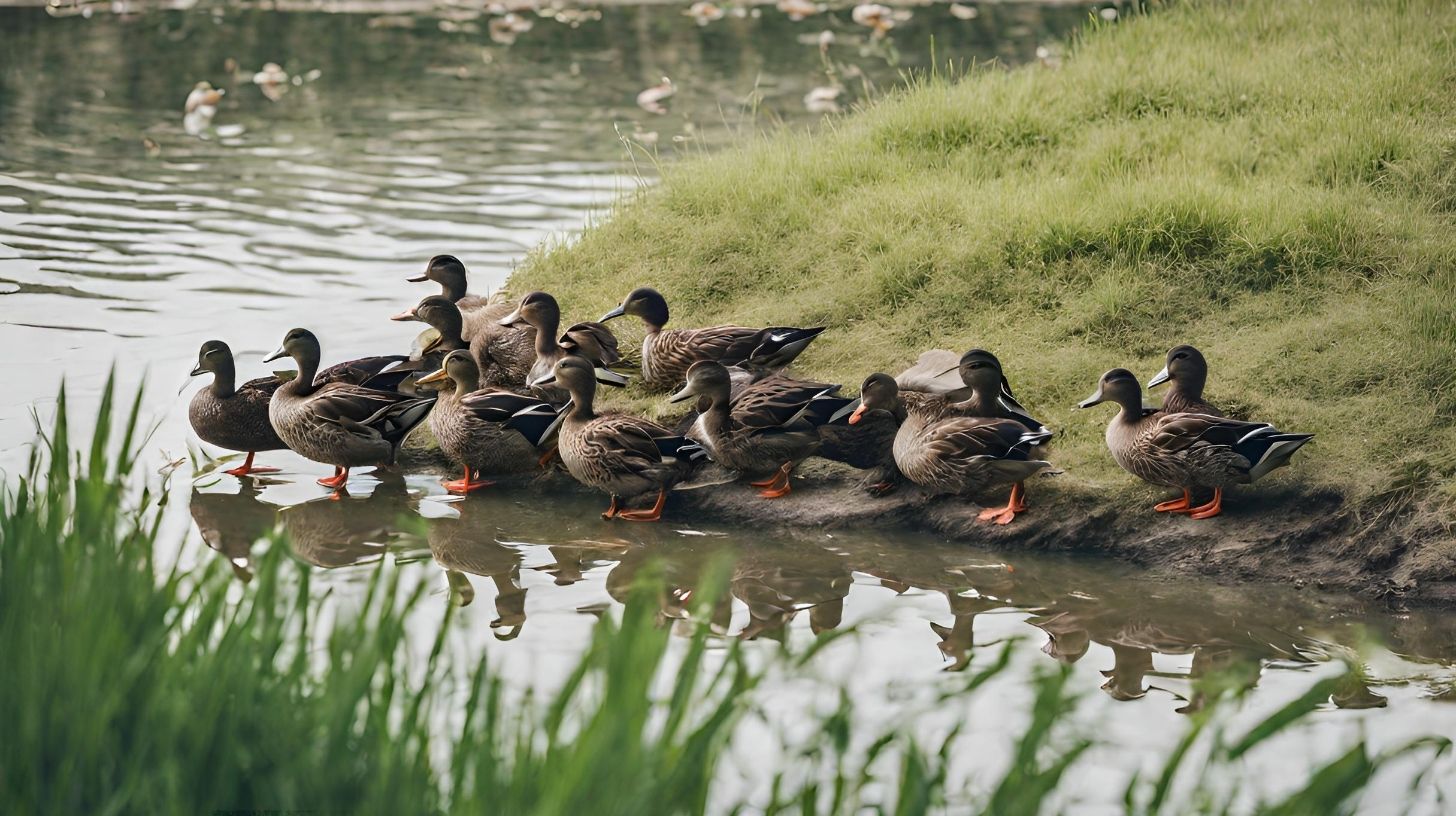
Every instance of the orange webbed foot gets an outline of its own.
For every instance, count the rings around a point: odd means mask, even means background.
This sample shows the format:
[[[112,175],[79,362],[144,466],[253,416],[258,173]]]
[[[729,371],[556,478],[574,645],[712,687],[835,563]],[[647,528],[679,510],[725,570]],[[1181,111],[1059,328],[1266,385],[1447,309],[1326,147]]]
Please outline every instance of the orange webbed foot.
[[[493,486],[496,483],[488,480],[468,481],[461,479],[442,482],[442,486],[449,492],[453,494],[465,495],[475,491]]]
[[[1181,498],[1167,501],[1156,504],[1154,508],[1155,512],[1173,512],[1177,513],[1190,512],[1191,504],[1191,492],[1185,489]]]

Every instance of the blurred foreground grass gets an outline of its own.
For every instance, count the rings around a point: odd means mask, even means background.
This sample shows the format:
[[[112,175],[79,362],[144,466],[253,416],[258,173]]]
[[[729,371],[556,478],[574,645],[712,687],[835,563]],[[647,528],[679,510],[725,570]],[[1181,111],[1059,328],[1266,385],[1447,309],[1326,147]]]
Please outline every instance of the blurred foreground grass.
[[[737,641],[710,649],[709,597],[698,598],[691,636],[674,638],[656,619],[658,585],[642,582],[618,619],[604,615],[581,662],[549,700],[521,699],[488,664],[455,665],[445,651],[450,612],[432,644],[408,643],[405,619],[420,608],[422,590],[403,593],[398,572],[380,566],[361,608],[319,631],[329,600],[309,593],[310,569],[285,560],[286,546],[271,546],[254,580],[239,590],[219,561],[191,573],[163,569],[154,552],[177,552],[177,542],[159,542],[162,490],[137,471],[140,398],[117,417],[108,385],[89,445],[72,443],[63,393],[55,426],[37,443],[27,474],[0,493],[0,720],[0,812],[36,814],[194,814],[225,810],[290,810],[339,813],[664,814],[763,812],[916,814],[946,810],[1027,815],[1080,798],[1061,782],[1091,744],[1060,724],[1073,705],[1065,669],[1043,671],[1003,774],[982,790],[949,782],[961,740],[958,726],[935,745],[925,745],[905,726],[868,734],[847,700],[819,723],[807,745],[786,746],[772,788],[747,802],[725,784],[725,753],[756,711],[757,686],[771,672],[804,677],[827,636],[810,647],[752,661]],[[1238,794],[1245,756],[1325,703],[1342,678],[1332,676],[1246,733],[1232,733],[1224,718],[1245,682],[1203,687],[1213,704],[1189,718],[1189,730],[1158,776],[1133,780],[1127,791],[1128,813],[1223,812]],[[1351,805],[1381,767],[1398,755],[1442,755],[1450,742],[1432,737],[1386,754],[1372,754],[1362,741],[1310,776],[1290,800],[1262,804],[1269,812],[1330,813]],[[947,681],[946,698],[975,694],[1010,661],[1010,648]],[[1234,783],[1214,785],[1216,768]]]

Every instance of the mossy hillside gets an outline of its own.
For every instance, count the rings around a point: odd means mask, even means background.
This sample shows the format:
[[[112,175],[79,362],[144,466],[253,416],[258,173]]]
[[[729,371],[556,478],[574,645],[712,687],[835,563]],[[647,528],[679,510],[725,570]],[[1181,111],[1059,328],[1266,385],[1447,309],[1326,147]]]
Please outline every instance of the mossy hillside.
[[[983,346],[998,353],[1022,401],[1062,431],[1054,456],[1076,483],[1146,498],[1109,460],[1101,443],[1108,410],[1070,411],[1114,365],[1150,377],[1170,344],[1194,342],[1212,362],[1210,396],[1235,412],[1319,437],[1282,476],[1368,500],[1381,494],[1456,500],[1450,477],[1456,468],[1456,158],[1456,9],[1440,2],[1189,3],[1112,25],[1093,25],[1071,45],[1062,68],[977,66],[955,81],[935,76],[812,132],[759,136],[723,153],[664,164],[661,185],[627,199],[575,242],[537,252],[511,280],[512,290],[549,289],[574,317],[596,317],[636,285],[653,284],[668,296],[678,327],[720,322],[826,324],[832,327],[800,360],[799,372],[851,386],[874,370],[899,371],[926,348]],[[667,414],[665,401],[637,393],[632,407]]]

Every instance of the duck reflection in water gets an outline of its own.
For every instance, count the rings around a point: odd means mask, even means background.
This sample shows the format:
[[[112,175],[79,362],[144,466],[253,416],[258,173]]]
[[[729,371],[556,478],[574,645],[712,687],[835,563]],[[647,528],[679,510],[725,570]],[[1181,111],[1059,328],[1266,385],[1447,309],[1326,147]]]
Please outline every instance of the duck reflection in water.
[[[321,568],[336,568],[376,561],[385,554],[390,540],[397,537],[401,518],[412,514],[404,481],[397,472],[375,471],[381,481],[367,500],[350,500],[346,491],[284,508],[277,515],[295,556],[305,562]]]
[[[456,603],[463,607],[473,603],[476,591],[468,576],[488,579],[494,586],[496,616],[489,624],[498,640],[505,641],[513,640],[521,634],[527,619],[526,605],[527,589],[522,585],[521,574],[522,555],[519,549],[498,541],[499,531],[490,513],[467,512],[456,518],[431,518],[427,531],[427,541],[432,556],[445,572]]]
[[[189,507],[192,518],[205,544],[228,560],[235,576],[244,583],[250,581],[253,575],[251,551],[255,543],[266,536],[274,527],[277,521],[277,507],[258,500],[263,486],[257,479],[241,479],[239,493],[204,492],[194,487],[190,499]]]
[[[738,637],[750,640],[765,636],[782,641],[788,624],[801,611],[808,610],[810,631],[816,635],[836,629],[842,622],[844,601],[852,584],[852,575],[844,559],[816,547],[787,546],[748,549],[735,563],[730,588],[732,594],[747,606],[750,618]]]

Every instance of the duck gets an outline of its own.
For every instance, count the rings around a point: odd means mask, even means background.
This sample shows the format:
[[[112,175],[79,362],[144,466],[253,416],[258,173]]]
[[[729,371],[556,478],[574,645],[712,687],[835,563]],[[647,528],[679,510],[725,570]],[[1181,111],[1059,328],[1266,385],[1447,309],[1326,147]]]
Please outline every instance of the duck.
[[[1024,480],[1051,465],[1045,460],[1033,458],[1032,453],[1052,435],[1047,429],[1031,429],[1016,419],[957,415],[958,406],[930,395],[901,391],[895,379],[884,373],[874,373],[862,383],[860,404],[849,417],[849,424],[860,424],[870,412],[887,412],[900,422],[892,447],[895,465],[907,479],[935,494],[974,495],[1009,483],[1012,489],[1005,507],[986,508],[978,515],[979,520],[1007,525],[1026,509]]]
[[[223,472],[236,477],[278,472],[277,468],[253,465],[256,452],[287,448],[268,420],[268,405],[274,393],[285,381],[273,375],[250,380],[236,386],[235,359],[227,343],[215,339],[204,342],[199,350],[197,363],[189,375],[195,377],[210,372],[214,376],[211,385],[198,391],[189,404],[189,421],[194,431],[204,442],[227,449],[247,453],[243,465]]]
[[[1184,344],[1173,347],[1167,352],[1165,367],[1146,383],[1149,390],[1165,383],[1171,383],[1162,400],[1162,410],[1167,413],[1194,413],[1220,417],[1226,416],[1221,410],[1203,399],[1203,390],[1207,377],[1208,369],[1206,360],[1200,351],[1193,346]]]
[[[746,362],[762,368],[781,369],[789,365],[825,328],[770,327],[752,328],[728,325],[697,329],[663,329],[669,319],[668,304],[663,295],[651,287],[641,287],[634,290],[615,308],[599,318],[602,323],[626,315],[638,316],[645,325],[647,333],[643,342],[641,366],[643,383],[654,391],[666,391],[677,387],[685,380],[688,369],[697,361],[712,361],[728,366]]]
[[[851,401],[835,396],[840,386],[796,380],[777,374],[746,387],[736,399],[731,399],[732,376],[727,366],[707,360],[695,363],[688,369],[685,386],[668,398],[673,404],[696,398],[705,405],[685,436],[702,447],[711,460],[751,478],[750,485],[761,489],[761,497],[775,499],[791,493],[790,477],[796,465],[819,451],[822,445],[820,429]]]
[[[321,354],[318,338],[305,328],[294,328],[287,333],[279,349],[265,359],[265,363],[288,355],[298,364],[298,376],[276,389],[269,402],[268,419],[280,438],[293,450],[307,458],[335,466],[335,475],[317,480],[320,485],[335,489],[335,496],[345,486],[350,468],[371,465],[392,465],[406,436],[428,416],[435,397],[412,397],[402,393],[343,382],[317,383],[315,377]]]
[[[580,483],[611,495],[611,503],[601,518],[646,522],[660,520],[669,488],[691,473],[699,459],[689,440],[648,419],[617,413],[598,413],[593,409],[597,380],[593,362],[579,355],[568,355],[555,362],[548,384],[558,384],[570,394],[570,402],[564,413],[558,436],[559,455],[569,474]],[[645,510],[628,510],[621,506],[631,499],[656,491],[654,506]]]
[[[553,295],[540,291],[533,291],[523,296],[514,311],[499,320],[500,325],[509,327],[521,325],[530,325],[535,331],[535,358],[526,378],[527,385],[541,390],[541,394],[553,402],[564,402],[567,392],[562,388],[553,388],[543,383],[553,376],[556,363],[568,356],[581,356],[590,361],[594,368],[607,369],[620,360],[616,336],[601,322],[583,322],[574,324],[559,335],[560,307]]]
[[[462,479],[442,483],[449,493],[466,494],[491,486],[493,482],[477,478],[480,473],[518,473],[536,468],[538,451],[522,434],[506,426],[505,422],[518,413],[549,408],[538,399],[495,388],[477,389],[481,373],[469,350],[454,349],[445,356],[439,369],[420,379],[419,384],[450,383],[454,388],[441,391],[428,419],[430,428],[445,455],[463,466]]]
[[[1105,372],[1095,393],[1077,406],[1084,409],[1110,401],[1120,408],[1107,427],[1105,442],[1120,467],[1152,484],[1182,490],[1182,498],[1156,504],[1155,511],[1187,514],[1194,519],[1207,519],[1221,514],[1223,490],[1232,485],[1254,483],[1273,470],[1288,464],[1294,453],[1313,438],[1313,434],[1283,432],[1266,423],[1248,422],[1199,413],[1169,412],[1143,407],[1140,381],[1128,369],[1118,368]],[[1212,499],[1203,505],[1192,505],[1192,490],[1213,489]]]

